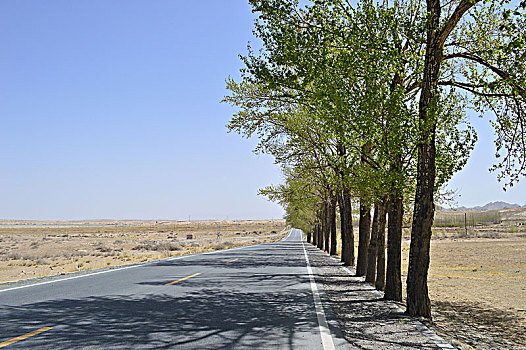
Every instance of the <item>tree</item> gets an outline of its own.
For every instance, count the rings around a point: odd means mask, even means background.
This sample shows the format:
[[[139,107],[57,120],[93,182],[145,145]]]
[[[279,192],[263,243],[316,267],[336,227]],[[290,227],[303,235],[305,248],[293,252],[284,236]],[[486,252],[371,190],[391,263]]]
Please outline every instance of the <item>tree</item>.
[[[419,102],[419,133],[417,171],[417,180],[412,228],[407,286],[407,311],[410,315],[431,317],[431,309],[427,285],[431,231],[434,215],[434,194],[436,190],[436,168],[437,152],[436,148],[437,122],[440,110],[438,106],[443,92],[439,87],[446,86],[452,89],[462,89],[476,96],[475,101],[480,103],[482,97],[485,102],[479,108],[490,107],[496,113],[498,134],[497,149],[506,146],[508,150],[504,163],[497,164],[497,168],[504,169],[503,176],[511,175],[512,181],[524,172],[525,156],[523,139],[515,136],[517,130],[522,130],[524,123],[524,65],[518,64],[510,66],[509,62],[517,62],[519,44],[511,33],[518,34],[520,29],[524,30],[524,17],[518,13],[515,28],[506,18],[507,11],[501,6],[504,2],[492,1],[483,4],[478,0],[461,0],[444,4],[439,0],[426,0],[427,23],[426,28],[425,57]],[[454,68],[462,67],[454,63],[459,60],[463,60],[464,69],[455,75]],[[511,160],[518,158],[522,165],[514,172],[515,167]],[[491,48],[485,46],[489,38],[496,38]],[[454,70],[448,77],[440,70],[444,68]],[[498,19],[503,19],[502,25],[496,24]]]
[[[387,267],[385,298],[401,300],[400,252],[403,199],[416,188],[413,233],[418,250],[412,249],[411,268],[412,277],[408,281],[408,289],[427,295],[427,274],[429,251],[426,227],[432,223],[433,192],[464,165],[475,139],[472,129],[460,127],[464,120],[461,96],[454,91],[460,86],[472,90],[506,88],[520,96],[519,83],[485,84],[469,84],[450,79],[438,81],[440,66],[435,64],[437,34],[430,29],[443,24],[434,17],[441,15],[428,10],[438,2],[429,0],[427,10],[417,1],[397,2],[393,5],[362,1],[354,8],[348,3],[336,0],[315,1],[306,7],[293,0],[254,0],[250,2],[258,15],[255,33],[264,46],[258,55],[250,51],[244,58],[243,83],[227,82],[233,94],[225,99],[242,109],[230,123],[231,129],[249,136],[255,133],[261,138],[257,150],[275,155],[276,162],[298,170],[298,174],[314,181],[321,200],[315,227],[322,227],[328,239],[332,220],[330,208],[340,193],[349,197],[340,201],[340,208],[350,208],[350,196],[359,196],[361,214],[357,274],[364,274],[366,269],[366,255],[370,226],[370,203],[387,195],[389,217]],[[456,22],[469,7],[461,0],[458,11],[452,11],[449,18]],[[463,58],[464,53],[451,53],[450,62],[443,67],[455,67],[454,60]],[[506,28],[520,34],[509,22]],[[441,94],[434,90],[439,86],[444,88]],[[325,240],[325,248],[330,251],[329,242]],[[455,77],[456,72],[442,77]]]

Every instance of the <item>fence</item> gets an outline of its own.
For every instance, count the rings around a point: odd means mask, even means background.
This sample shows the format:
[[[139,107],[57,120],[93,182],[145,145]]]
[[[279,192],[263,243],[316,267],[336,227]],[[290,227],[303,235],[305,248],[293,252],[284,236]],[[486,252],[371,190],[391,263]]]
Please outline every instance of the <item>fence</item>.
[[[472,227],[481,225],[498,224],[502,222],[501,213],[497,211],[489,211],[485,212],[469,212],[465,213],[441,212],[435,212],[434,225],[436,227]]]

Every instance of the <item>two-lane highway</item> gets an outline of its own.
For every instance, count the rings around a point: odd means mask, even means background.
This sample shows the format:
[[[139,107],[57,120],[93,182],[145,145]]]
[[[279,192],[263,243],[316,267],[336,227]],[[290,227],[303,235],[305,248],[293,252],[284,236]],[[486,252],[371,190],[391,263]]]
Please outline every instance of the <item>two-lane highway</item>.
[[[323,295],[314,280],[302,240],[302,231],[292,230],[288,237],[280,242],[169,259],[32,285],[0,290],[0,348],[77,349],[133,349],[137,348],[168,349],[341,349],[348,347],[330,313],[322,307]]]

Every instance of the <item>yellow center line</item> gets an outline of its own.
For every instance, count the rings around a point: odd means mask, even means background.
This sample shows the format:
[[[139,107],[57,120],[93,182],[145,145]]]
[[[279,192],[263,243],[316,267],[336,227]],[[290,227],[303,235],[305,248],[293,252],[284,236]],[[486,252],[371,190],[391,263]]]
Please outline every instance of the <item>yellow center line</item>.
[[[52,329],[54,327],[44,327],[42,328],[28,333],[9,340],[4,342],[0,343],[0,348],[4,347],[19,341],[23,340],[41,333]]]
[[[227,264],[238,260],[238,258],[234,259],[233,259],[225,263],[227,263]]]
[[[172,285],[176,283],[180,282],[193,277],[200,275],[202,273],[195,273],[195,274],[185,277],[169,283],[165,284],[166,285]]]

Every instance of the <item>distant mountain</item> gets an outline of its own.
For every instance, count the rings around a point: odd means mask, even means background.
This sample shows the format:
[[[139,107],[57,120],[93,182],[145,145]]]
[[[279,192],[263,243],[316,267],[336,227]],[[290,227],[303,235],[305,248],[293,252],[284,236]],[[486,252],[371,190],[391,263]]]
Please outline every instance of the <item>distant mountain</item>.
[[[456,208],[451,209],[449,210],[462,211],[476,211],[497,210],[504,209],[517,208],[521,207],[520,205],[516,204],[512,204],[505,202],[501,201],[497,201],[495,202],[491,202],[483,206],[468,207],[464,207],[464,206]],[[526,204],[525,206],[522,207],[526,207]]]

